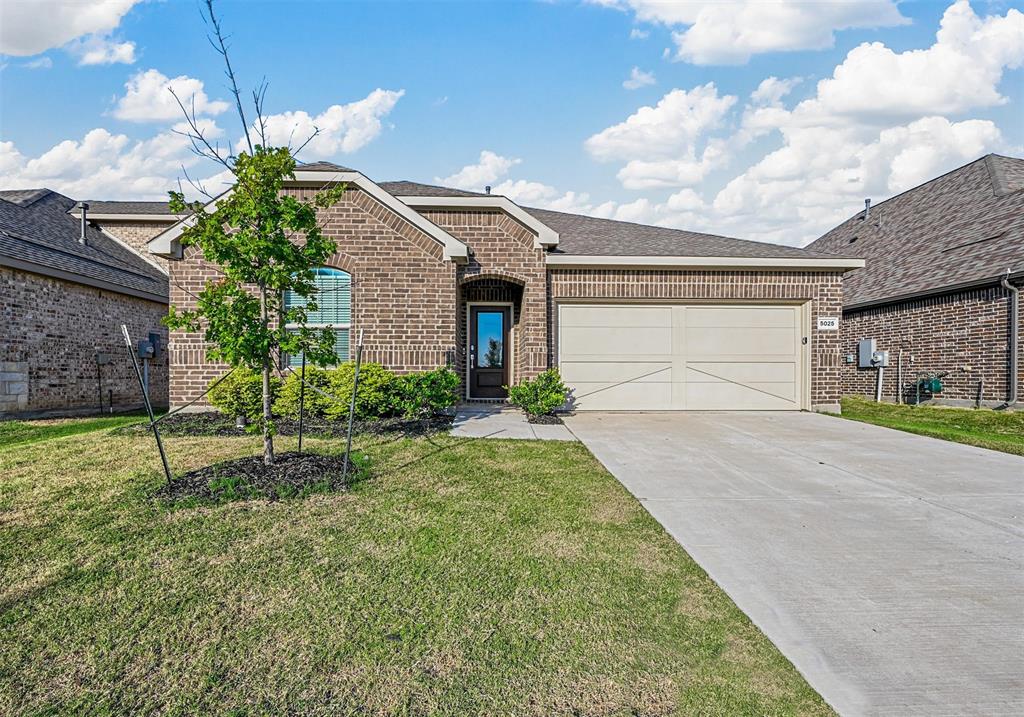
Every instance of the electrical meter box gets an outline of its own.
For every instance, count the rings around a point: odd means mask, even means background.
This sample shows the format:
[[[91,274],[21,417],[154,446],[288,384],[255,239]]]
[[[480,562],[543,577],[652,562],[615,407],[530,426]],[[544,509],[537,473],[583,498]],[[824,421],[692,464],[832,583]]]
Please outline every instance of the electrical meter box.
[[[872,358],[876,351],[876,339],[861,339],[858,344],[858,368],[870,368],[875,366],[872,362]]]
[[[888,367],[889,363],[889,352],[877,350],[876,339],[861,339],[858,344],[858,368],[869,368]]]

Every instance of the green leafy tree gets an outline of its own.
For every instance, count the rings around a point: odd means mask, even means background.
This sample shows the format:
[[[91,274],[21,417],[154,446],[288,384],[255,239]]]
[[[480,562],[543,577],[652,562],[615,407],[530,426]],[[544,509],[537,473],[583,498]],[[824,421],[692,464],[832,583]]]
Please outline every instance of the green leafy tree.
[[[484,356],[484,366],[489,368],[502,367],[502,352],[500,342],[494,338],[490,338],[488,342],[488,348]]]
[[[336,250],[334,241],[322,234],[317,212],[339,201],[344,191],[343,185],[326,188],[305,201],[283,192],[284,181],[295,178],[297,148],[267,146],[262,108],[265,84],[254,92],[256,143],[251,137],[221,28],[211,0],[206,1],[204,18],[211,29],[210,41],[223,57],[245,135],[245,148],[236,154],[226,153],[208,140],[194,112],[178,99],[190,127],[187,133],[195,152],[222,165],[232,176],[233,188],[214,199],[199,183],[192,184],[208,201],[186,201],[183,191],[170,191],[170,211],[190,214],[179,240],[183,247],[198,247],[204,259],[220,272],[194,297],[195,307],[182,310],[172,306],[165,323],[172,329],[203,332],[210,358],[237,367],[245,367],[262,373],[262,425],[265,464],[273,464],[272,381],[275,359],[283,353],[305,352],[307,361],[319,366],[336,362],[333,333],[329,329],[313,330],[306,327],[307,312],[316,311],[314,273]],[[284,309],[283,297],[288,290],[307,299],[305,305]]]

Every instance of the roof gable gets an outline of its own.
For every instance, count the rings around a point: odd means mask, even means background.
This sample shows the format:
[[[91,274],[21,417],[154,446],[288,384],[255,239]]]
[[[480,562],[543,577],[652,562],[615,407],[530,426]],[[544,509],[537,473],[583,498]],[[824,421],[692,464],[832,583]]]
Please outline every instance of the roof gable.
[[[844,301],[849,307],[991,282],[1008,272],[1024,274],[1024,159],[989,155],[875,205],[866,217],[863,210],[810,244],[808,248],[817,251],[851,254],[868,260],[865,268],[847,275],[844,285]]]
[[[74,200],[49,190],[32,190],[40,195],[15,197],[16,192],[0,192],[0,256],[0,264],[155,300],[166,301],[168,292],[167,277],[162,271],[96,227],[86,225],[86,244],[80,243],[81,223],[67,212],[76,204]]]

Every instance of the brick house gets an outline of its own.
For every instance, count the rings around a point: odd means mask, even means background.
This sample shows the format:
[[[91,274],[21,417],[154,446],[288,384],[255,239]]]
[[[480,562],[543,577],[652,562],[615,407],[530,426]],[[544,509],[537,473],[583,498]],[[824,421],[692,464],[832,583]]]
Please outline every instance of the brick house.
[[[889,352],[889,364],[882,377],[882,396],[887,400],[916,400],[916,377],[922,373],[945,373],[943,391],[933,399],[943,403],[999,406],[1019,400],[1019,386],[1022,379],[1019,288],[1024,282],[1024,160],[991,154],[862,211],[810,244],[811,250],[866,258],[866,267],[849,273],[844,280],[842,339],[842,389],[845,394],[873,395],[877,389],[878,369],[860,367],[856,356],[859,339],[875,339],[877,348]]]
[[[357,171],[322,162],[300,166],[286,190],[306,197],[330,182],[345,183],[344,199],[325,212],[324,231],[336,240],[338,251],[317,274],[321,285],[320,309],[310,321],[335,328],[339,360],[349,360],[361,334],[365,358],[401,372],[451,365],[463,379],[466,399],[501,399],[507,386],[557,365],[571,388],[576,409],[726,409],[839,410],[840,332],[831,328],[841,313],[843,274],[864,261],[782,246],[522,207],[507,198],[408,182],[375,183]],[[189,307],[197,290],[217,275],[195,248],[183,249],[178,240],[187,218],[149,240],[149,251],[168,262],[171,305]],[[226,369],[207,360],[202,335],[173,331],[169,342],[171,406],[183,405]]]
[[[139,250],[145,241],[167,225],[149,223],[149,235],[122,236],[115,223],[101,226],[88,212],[83,222],[80,203],[47,189],[0,191],[0,416],[95,412],[99,410],[126,410],[142,407],[142,395],[122,338],[121,324],[126,324],[134,339],[143,338],[156,331],[166,345],[167,334],[160,321],[167,311],[167,275],[153,256]],[[167,405],[167,354],[150,362],[150,395],[156,405]]]

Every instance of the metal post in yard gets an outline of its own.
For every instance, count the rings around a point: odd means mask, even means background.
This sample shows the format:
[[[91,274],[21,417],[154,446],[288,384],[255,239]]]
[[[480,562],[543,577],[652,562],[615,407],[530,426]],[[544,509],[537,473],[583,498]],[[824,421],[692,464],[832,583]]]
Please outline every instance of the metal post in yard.
[[[130,358],[142,391],[144,401],[160,455],[168,485],[172,484],[172,475],[150,400],[144,382],[143,376],[136,357],[126,324],[121,324],[122,331]]]
[[[304,349],[302,355],[300,379],[300,395],[298,435],[298,452],[301,456],[302,451],[303,429],[304,405],[305,381],[305,377],[306,359]]]
[[[350,408],[347,435],[347,442],[343,465],[343,481],[347,476],[350,459],[350,455],[352,440],[353,425],[361,357],[363,346],[363,332],[360,328],[357,346],[354,371],[353,388],[350,403]]]

